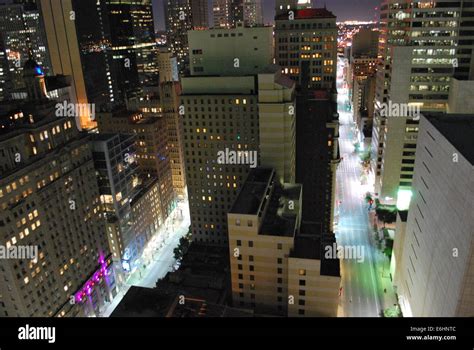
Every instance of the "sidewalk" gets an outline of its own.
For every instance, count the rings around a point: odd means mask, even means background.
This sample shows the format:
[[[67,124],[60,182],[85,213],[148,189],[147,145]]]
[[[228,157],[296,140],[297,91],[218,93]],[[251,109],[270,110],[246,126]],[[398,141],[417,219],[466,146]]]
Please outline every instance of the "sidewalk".
[[[173,250],[179,244],[179,239],[187,234],[190,223],[189,211],[187,205],[179,204],[167,219],[163,225],[159,228],[153,239],[149,242],[145,248],[141,258],[142,262],[137,270],[129,275],[126,282],[128,285],[145,286],[150,288],[154,287],[157,279],[164,277],[168,271],[172,271],[175,262]],[[176,214],[182,210],[183,218],[175,218]],[[157,271],[157,267],[161,267],[163,271]],[[150,282],[155,277],[157,278]]]
[[[374,265],[377,276],[377,286],[378,284],[381,305],[383,310],[396,306],[398,303],[397,297],[395,293],[390,275],[390,260],[378,247],[374,239],[375,232],[379,232],[379,230],[383,228],[383,224],[376,218],[375,211],[371,210],[368,214],[371,231],[371,235],[370,239],[375,249],[375,254]]]
[[[127,280],[120,285],[118,293],[112,301],[106,307],[101,316],[104,317],[109,317],[127,293],[131,286],[137,286],[149,288],[154,288],[157,280],[164,277],[167,273],[173,269],[175,262],[173,250],[177,245],[181,237],[187,234],[190,223],[189,209],[186,202],[178,205],[165,222],[157,231],[152,239],[147,245],[141,258],[144,260],[145,269],[141,268],[128,276]],[[181,213],[182,209],[183,218],[175,218],[175,215]]]

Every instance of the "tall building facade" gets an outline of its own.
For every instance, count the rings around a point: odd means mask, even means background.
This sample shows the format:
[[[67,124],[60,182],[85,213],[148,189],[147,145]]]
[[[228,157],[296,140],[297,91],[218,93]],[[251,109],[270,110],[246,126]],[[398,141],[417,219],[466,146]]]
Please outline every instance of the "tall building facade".
[[[272,63],[271,27],[261,28],[252,28],[239,27],[230,29],[212,29],[205,31],[190,32],[190,53],[199,57],[201,68],[195,73],[195,65],[191,76],[182,78],[181,104],[183,108],[184,153],[191,219],[191,229],[196,241],[212,245],[227,246],[227,214],[251,167],[257,166],[259,159],[259,135],[258,92],[257,73]],[[241,55],[234,57],[238,42]],[[254,55],[254,48],[258,48],[259,55]],[[236,156],[242,158],[238,162]]]
[[[234,27],[241,23],[246,26],[259,26],[263,25],[263,13],[261,0],[213,0],[213,10],[214,28],[229,28]]]
[[[92,151],[88,137],[78,132],[73,120],[55,115],[56,101],[47,98],[44,92],[44,76],[38,73],[36,62],[25,63],[24,75],[29,91],[37,91],[19,104],[4,105],[5,109],[0,118],[0,167],[2,175],[0,179],[0,239],[3,250],[17,255],[2,260],[0,268],[0,313],[4,316],[38,317],[99,315],[107,301],[111,300],[116,293],[115,278],[103,220],[100,216],[100,196],[95,174]],[[23,254],[26,248],[32,249],[34,254]]]
[[[450,80],[454,78],[461,80],[472,79],[474,73],[472,57],[474,46],[468,29],[474,16],[470,2],[432,2],[412,1],[401,3],[394,0],[386,0],[381,7],[380,38],[379,55],[381,59],[377,72],[376,107],[374,120],[372,146],[372,167],[376,176],[375,191],[383,203],[395,204],[399,190],[409,190],[412,184],[414,164],[414,153],[418,130],[418,120],[407,114],[386,117],[382,111],[387,104],[410,107],[418,117],[419,112],[446,111],[448,101]],[[434,22],[433,18],[441,18]]]
[[[264,71],[258,75],[258,98],[259,120],[260,158],[262,167],[269,167],[275,169],[277,178],[280,183],[295,183],[296,175],[296,105],[295,82],[288,77],[282,74],[279,66],[274,65],[269,67]]]
[[[156,83],[158,82],[157,53],[157,49],[155,40],[152,4],[151,0],[123,0],[119,1],[111,0],[106,0],[106,5],[108,21],[110,28],[110,49],[112,53],[113,65],[116,72],[115,76],[118,81],[119,97],[123,99],[125,95],[129,95],[140,90],[140,86]]]
[[[167,218],[176,205],[170,161],[168,145],[168,133],[167,120],[161,116],[147,116],[141,112],[118,109],[114,111],[97,113],[99,133],[113,133],[136,134],[136,140],[135,146],[136,154],[136,161],[138,164],[138,173],[141,179],[154,178],[158,178],[159,185],[162,217],[163,221]]]
[[[52,72],[56,74],[68,75],[72,77],[73,85],[73,102],[80,104],[94,103],[99,107],[112,105],[118,101],[119,94],[112,64],[112,58],[110,54],[110,36],[107,12],[105,2],[99,2],[92,0],[40,0],[41,15],[44,21]],[[91,128],[96,126],[92,115],[84,111],[80,117],[82,127]]]
[[[228,29],[214,28],[206,31],[200,30],[190,31],[188,35],[191,45],[189,50],[190,62],[190,71],[193,76],[226,75],[230,76],[235,75],[243,75],[256,74],[262,71],[272,62],[273,53],[267,49],[272,46],[273,39],[271,27],[250,27],[239,26],[234,28]]]
[[[180,104],[181,86],[179,82],[175,81],[169,81],[160,83],[160,104],[162,111],[162,115],[166,122],[167,136],[167,147],[172,177],[173,188],[176,194],[180,199],[184,199],[186,196],[186,180],[184,158],[183,129],[183,124],[181,120],[182,116],[180,114]]]
[[[341,160],[339,146],[339,116],[337,112],[336,96],[325,90],[304,89],[297,95],[296,164],[296,182],[301,183],[304,189],[303,194],[303,205],[302,220],[319,226],[320,232],[330,234],[333,230],[333,224],[335,208],[336,190],[336,169]],[[303,67],[303,81],[309,80],[309,74],[305,74],[310,68],[306,62]]]
[[[135,196],[138,183],[138,176],[135,149],[135,135],[113,134],[93,134],[91,141],[103,215],[106,222],[106,229],[110,247],[114,260],[118,262],[135,260],[139,254],[144,242],[144,237],[136,237],[132,229],[132,218],[130,202]]]
[[[208,18],[203,14],[207,14],[207,1],[201,0],[194,1],[188,0],[167,0],[164,6],[165,14],[166,28],[168,39],[168,46],[177,59],[179,72],[183,73],[187,72],[189,61],[189,49],[187,32],[192,29],[204,29],[209,27]]]
[[[309,84],[311,88],[334,88],[337,66],[337,34],[336,17],[331,12],[324,8],[309,8],[299,9],[295,1],[276,1],[275,30],[275,62],[282,67],[284,73],[288,75],[300,85],[302,76],[302,63],[309,62],[310,68]]]
[[[213,0],[213,28],[231,28],[233,24],[232,15],[233,11],[232,10],[232,0]]]
[[[218,159],[218,152],[233,152],[242,155],[246,154],[258,157],[259,136],[258,131],[258,103],[257,88],[254,76],[221,76],[217,77],[182,77],[182,86],[181,103],[185,109],[183,119],[185,165],[191,220],[191,227],[195,241],[213,245],[228,246],[226,215],[249,171],[251,164],[240,164],[230,161],[219,164]],[[257,163],[257,158],[251,160]]]
[[[472,291],[472,276],[474,272],[474,245],[472,213],[474,208],[474,173],[474,157],[472,136],[474,132],[474,115],[428,113],[421,116],[414,176],[412,190],[409,194],[413,196],[409,209],[405,229],[396,232],[394,248],[393,271],[393,279],[404,316],[425,317],[468,317],[474,313],[474,297]]]
[[[209,28],[208,2],[207,0],[192,0],[191,3],[191,10],[193,23],[193,27],[196,29],[204,29]]]
[[[43,23],[37,5],[32,3],[24,4],[0,4],[0,99],[9,99],[13,90],[24,88],[23,73],[23,67],[26,61],[33,58],[42,68],[46,75],[50,73],[50,63]]]
[[[281,184],[276,178],[275,170],[268,168],[258,168],[251,171],[228,215],[229,237],[229,249],[231,266],[232,296],[234,307],[252,308],[257,314],[263,314],[295,317],[314,316],[336,317],[337,313],[339,287],[340,283],[339,260],[322,257],[323,247],[329,243],[322,240],[319,232],[315,231],[308,225],[302,225],[302,186],[298,184]]]

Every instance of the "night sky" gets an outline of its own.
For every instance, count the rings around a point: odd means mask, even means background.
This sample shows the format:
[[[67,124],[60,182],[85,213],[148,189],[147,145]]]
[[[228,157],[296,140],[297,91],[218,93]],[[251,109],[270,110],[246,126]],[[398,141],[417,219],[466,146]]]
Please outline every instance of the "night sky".
[[[336,15],[338,21],[353,20],[374,20],[375,13],[374,8],[380,5],[381,0],[316,0],[315,3],[316,7],[324,7],[324,5]],[[164,29],[163,4],[164,0],[153,0],[156,28],[161,30]],[[272,23],[274,15],[274,6],[275,0],[262,0],[265,23]],[[209,9],[212,9],[211,5],[212,1],[209,0]]]

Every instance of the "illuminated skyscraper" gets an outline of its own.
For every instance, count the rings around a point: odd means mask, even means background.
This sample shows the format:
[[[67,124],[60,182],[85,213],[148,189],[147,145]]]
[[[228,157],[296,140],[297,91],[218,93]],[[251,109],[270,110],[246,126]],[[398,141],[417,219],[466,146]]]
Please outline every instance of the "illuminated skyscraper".
[[[113,65],[115,70],[121,96],[140,90],[140,86],[158,82],[158,71],[156,63],[157,51],[155,39],[152,6],[151,0],[106,0],[106,4],[108,20],[110,27],[110,49],[112,53]]]
[[[203,0],[166,0],[164,5],[165,11],[166,30],[168,37],[168,45],[172,53],[176,56],[178,63],[178,69],[180,73],[184,73],[188,67],[189,63],[188,50],[188,42],[187,31],[193,29],[202,29],[208,27],[207,8],[207,1]]]
[[[232,16],[232,0],[213,0],[213,28],[229,28],[233,25]]]
[[[42,68],[47,75],[50,71],[50,62],[48,53],[44,28],[38,7],[32,3],[25,4],[0,4],[0,99],[7,99],[11,97],[10,95],[15,89],[24,88],[23,74],[23,65],[28,59],[33,58]]]
[[[184,153],[191,218],[191,229],[196,241],[212,245],[228,246],[227,215],[251,168],[261,163],[277,168],[278,182],[295,182],[295,82],[281,74],[280,68],[272,65],[272,27],[249,27],[239,26],[230,29],[215,28],[205,31],[193,31],[189,33],[191,59],[193,63],[191,76],[182,77],[181,103],[183,107]],[[244,159],[240,161],[231,158],[221,159],[219,154],[233,154]]]
[[[294,1],[277,1],[276,5],[275,30],[275,55],[276,63],[281,66],[285,73],[300,84],[302,83],[302,65],[305,61],[310,63],[310,73],[309,84],[311,88],[318,88],[331,89],[335,85],[337,62],[337,35],[336,16],[325,8],[298,8]]]
[[[110,301],[116,293],[114,275],[111,262],[104,222],[100,216],[100,201],[90,141],[87,135],[79,133],[72,118],[55,116],[56,102],[45,95],[44,77],[39,66],[32,60],[26,62],[23,70],[29,96],[28,101],[5,103],[0,118],[0,232],[1,251],[25,253],[14,257],[6,258],[2,256],[0,267],[0,316],[41,317],[99,315],[106,301]]]
[[[110,45],[110,34],[108,30],[107,15],[105,3],[94,0],[40,0],[41,12],[44,22],[51,62],[52,72],[56,74],[71,75],[73,83],[73,101],[80,104],[91,103],[97,104],[97,107],[109,106],[117,102],[118,95],[117,80],[113,75],[112,62],[109,51]],[[90,115],[81,115],[82,126],[86,128],[94,127],[95,123],[90,120]]]
[[[263,25],[263,16],[261,0],[213,0],[213,6],[214,28],[228,28],[235,27],[238,23],[242,23],[246,26],[252,26]]]
[[[395,205],[399,189],[410,190],[412,184],[418,128],[418,112],[446,111],[449,97],[450,81],[454,78],[462,81],[474,78],[473,52],[474,46],[471,33],[468,29],[474,19],[471,2],[457,2],[453,1],[441,2],[410,1],[403,3],[393,0],[385,0],[381,7],[379,51],[380,63],[377,70],[377,83],[375,99],[376,104],[372,137],[372,166],[375,176],[375,191],[379,196],[381,203]],[[383,113],[389,106],[403,107],[406,112]],[[442,18],[435,22],[432,18]]]

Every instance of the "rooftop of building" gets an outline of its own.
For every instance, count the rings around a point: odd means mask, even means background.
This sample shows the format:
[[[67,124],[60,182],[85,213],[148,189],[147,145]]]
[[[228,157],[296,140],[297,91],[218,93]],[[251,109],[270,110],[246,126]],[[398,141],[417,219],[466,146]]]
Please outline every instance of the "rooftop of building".
[[[336,17],[333,13],[325,8],[310,8],[306,9],[299,9],[293,10],[295,14],[294,20],[302,19],[318,19],[333,18],[335,19]],[[288,14],[286,13],[284,14],[278,15],[274,18],[277,20],[288,20]]]
[[[246,180],[238,195],[230,212],[232,214],[237,214],[256,215],[262,203],[264,195],[267,191],[267,188],[275,176],[274,170],[270,168],[264,168],[260,167],[251,170],[248,175]]]
[[[263,235],[274,236],[294,237],[299,225],[300,202],[302,187],[300,184],[283,184],[275,183],[274,187],[269,199],[267,210],[264,215],[264,219],[259,234]]]
[[[474,114],[457,114],[435,113],[422,113],[428,120],[472,165],[474,165]]]
[[[191,32],[225,32],[229,33],[233,31],[238,31],[243,29],[248,30],[252,30],[266,28],[272,28],[273,30],[273,26],[269,25],[263,25],[247,26],[242,22],[237,22],[236,26],[228,28],[226,27],[219,27],[203,28],[199,28],[188,31]]]
[[[50,100],[33,101],[23,100],[17,101],[0,101],[0,140],[12,137],[32,129],[38,128],[50,123],[58,122],[59,118],[55,115],[56,109],[56,101]]]
[[[141,184],[136,187],[136,195],[131,199],[130,204],[132,206],[136,204],[136,202],[140,200],[146,193],[152,189],[154,185],[158,182],[158,178],[154,175],[153,177],[145,179]]]
[[[275,179],[275,171],[271,168],[260,167],[251,170],[229,214],[259,215],[260,216],[264,215],[259,234],[263,235],[293,237],[297,228],[302,186],[298,184],[279,184]]]
[[[326,258],[325,253],[327,245],[333,248],[336,241],[335,236],[332,234],[321,233],[321,225],[317,223],[307,223],[302,223],[300,232],[296,235],[293,249],[290,253],[290,257],[295,258],[302,259],[321,260],[321,266],[320,275],[340,277],[340,266],[338,258]]]
[[[282,74],[281,73],[281,66],[275,64],[271,64],[264,68],[260,74],[277,74],[275,82],[278,84],[287,88],[292,88],[296,86],[296,82],[292,79],[286,75]]]

